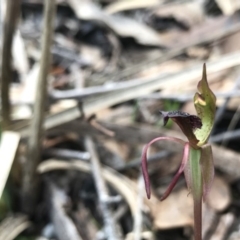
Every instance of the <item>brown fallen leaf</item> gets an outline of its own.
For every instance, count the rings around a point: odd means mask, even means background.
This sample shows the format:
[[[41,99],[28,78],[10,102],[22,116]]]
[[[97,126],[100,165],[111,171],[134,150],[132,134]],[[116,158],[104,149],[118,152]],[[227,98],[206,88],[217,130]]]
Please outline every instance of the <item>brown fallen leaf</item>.
[[[120,143],[115,141],[111,139],[107,140],[104,140],[103,144],[105,148],[106,148],[118,156],[119,156],[123,159],[127,159],[129,155],[130,151],[130,149],[128,145],[124,143]]]
[[[157,201],[155,196],[153,203],[149,205],[152,216],[154,220],[154,227],[158,229],[167,229],[188,226],[193,226],[193,203],[191,194],[185,187],[177,191],[173,191],[168,197],[168,198],[163,201]],[[203,205],[203,218],[205,222],[208,222],[208,224],[213,224],[214,220],[215,213],[216,207],[214,208],[208,203]],[[221,203],[218,203],[217,208],[218,211],[224,209],[220,207],[226,206],[226,202],[222,201]],[[205,224],[203,229],[205,233],[209,227]],[[218,201],[214,197],[219,197],[216,195],[211,197],[214,202]],[[217,186],[213,186],[212,189],[213,189]],[[219,191],[218,187],[216,191]]]
[[[223,40],[219,47],[219,48],[221,52],[221,53],[226,54],[224,53],[229,53],[237,51],[240,49],[239,40],[240,42],[240,32],[236,32],[236,33],[229,36]]]
[[[193,204],[192,197],[187,195],[189,194],[187,189],[181,189],[181,190],[174,192],[171,193],[167,199],[161,202],[159,201],[156,206],[152,209],[151,210],[152,215],[154,218],[154,227],[158,229],[166,229],[186,226],[193,225]]]
[[[231,200],[230,190],[228,184],[221,178],[217,176],[215,176],[214,180],[213,185],[207,199],[207,203],[211,206],[210,207],[217,211],[222,211],[230,204]]]

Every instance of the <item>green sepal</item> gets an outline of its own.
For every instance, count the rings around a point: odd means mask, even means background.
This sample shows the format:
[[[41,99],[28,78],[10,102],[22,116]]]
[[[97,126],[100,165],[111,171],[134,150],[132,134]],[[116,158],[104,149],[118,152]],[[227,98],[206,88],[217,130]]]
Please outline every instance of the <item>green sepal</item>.
[[[200,162],[202,153],[201,149],[195,149],[192,147],[190,147],[189,161],[188,162],[184,170],[185,179],[186,181],[189,192],[191,192],[194,198],[202,199],[202,170]]]
[[[206,70],[206,66],[204,63],[203,67],[203,71],[202,80],[199,81],[198,86],[198,92],[195,94],[194,99],[194,103],[196,111],[197,111],[198,117],[200,117],[202,122],[202,126],[200,129],[196,129],[194,133],[196,137],[199,141],[197,145],[200,146],[204,145],[207,141],[211,132],[212,128],[214,124],[214,121],[216,109],[216,98],[214,94],[209,87],[207,80]]]
[[[202,146],[201,151],[201,158],[200,160],[202,173],[203,183],[203,200],[205,201],[208,194],[211,188],[213,182],[214,176],[214,163],[213,158],[212,149],[211,145],[207,144],[207,145]]]

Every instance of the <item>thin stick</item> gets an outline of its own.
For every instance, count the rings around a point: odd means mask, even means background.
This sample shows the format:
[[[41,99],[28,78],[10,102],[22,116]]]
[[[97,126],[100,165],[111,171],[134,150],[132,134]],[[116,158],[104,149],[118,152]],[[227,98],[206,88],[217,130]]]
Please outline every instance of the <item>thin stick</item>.
[[[133,228],[134,236],[134,240],[139,240],[141,239],[142,227],[143,216],[142,213],[143,206],[143,202],[144,190],[143,192],[144,186],[144,181],[142,175],[140,175],[138,179],[138,198],[136,200],[137,209],[136,213],[134,217],[134,230]]]
[[[4,24],[3,33],[3,37],[2,41],[3,43],[2,47],[1,64],[2,64],[0,72],[1,86],[2,113],[2,128],[7,129],[10,123],[11,117],[10,118],[11,110],[9,94],[9,89],[12,79],[11,55],[13,37],[20,10],[20,0],[7,0],[5,20]]]
[[[37,85],[36,94],[36,98],[34,106],[34,113],[30,128],[30,134],[28,146],[28,154],[26,164],[24,168],[23,187],[23,198],[22,207],[25,212],[29,214],[33,213],[36,202],[37,195],[38,189],[38,181],[36,177],[36,168],[40,160],[41,140],[43,129],[43,122],[45,115],[46,90],[47,82],[47,77],[49,72],[50,60],[50,49],[52,41],[53,28],[53,24],[55,16],[55,9],[56,7],[55,0],[45,0],[44,15],[44,25],[42,41],[42,54],[40,64],[40,71]]]
[[[111,211],[109,208],[109,197],[107,188],[105,182],[103,178],[99,159],[96,152],[94,144],[91,138],[90,136],[86,137],[85,144],[88,152],[90,153],[91,157],[92,171],[99,199],[100,205],[102,212],[104,223],[104,227],[107,239],[110,240],[117,240],[118,238],[115,227],[114,219],[112,215]]]

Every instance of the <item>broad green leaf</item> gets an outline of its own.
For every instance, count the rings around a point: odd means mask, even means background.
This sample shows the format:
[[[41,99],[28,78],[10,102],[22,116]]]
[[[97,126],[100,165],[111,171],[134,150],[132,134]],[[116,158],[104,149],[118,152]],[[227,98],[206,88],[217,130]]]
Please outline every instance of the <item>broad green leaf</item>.
[[[205,201],[208,194],[211,188],[213,182],[214,176],[214,166],[212,150],[211,145],[208,144],[201,147],[201,157],[200,161],[202,170],[203,186],[203,200]]]
[[[194,133],[196,137],[199,141],[197,146],[201,146],[204,145],[207,141],[211,132],[214,122],[215,115],[216,109],[216,98],[214,94],[209,87],[207,80],[206,70],[206,66],[204,63],[203,70],[202,80],[199,81],[198,86],[198,91],[195,95],[194,98],[194,103],[196,111],[197,111],[198,117],[200,117],[202,121],[202,126],[200,129],[196,129]]]

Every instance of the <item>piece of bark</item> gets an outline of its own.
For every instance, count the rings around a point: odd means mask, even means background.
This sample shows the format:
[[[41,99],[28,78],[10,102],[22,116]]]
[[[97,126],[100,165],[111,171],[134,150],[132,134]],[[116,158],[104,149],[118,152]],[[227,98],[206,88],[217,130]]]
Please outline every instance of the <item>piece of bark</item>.
[[[213,209],[216,211],[222,211],[226,209],[229,205],[231,202],[231,196],[230,189],[228,185],[224,180],[224,179],[217,176],[215,176],[213,184],[207,198],[207,202],[211,207]]]

